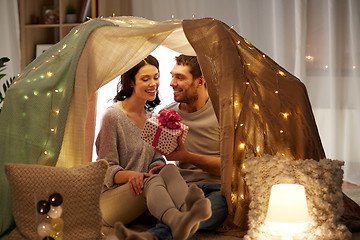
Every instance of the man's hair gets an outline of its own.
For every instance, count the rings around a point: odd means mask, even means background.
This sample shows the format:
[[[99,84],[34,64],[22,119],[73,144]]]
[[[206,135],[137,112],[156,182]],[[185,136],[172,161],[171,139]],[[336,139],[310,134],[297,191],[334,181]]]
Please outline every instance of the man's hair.
[[[182,54],[176,57],[175,56],[176,63],[179,65],[185,65],[190,67],[190,72],[195,80],[197,78],[203,75],[202,74],[202,73],[196,56],[188,56]]]

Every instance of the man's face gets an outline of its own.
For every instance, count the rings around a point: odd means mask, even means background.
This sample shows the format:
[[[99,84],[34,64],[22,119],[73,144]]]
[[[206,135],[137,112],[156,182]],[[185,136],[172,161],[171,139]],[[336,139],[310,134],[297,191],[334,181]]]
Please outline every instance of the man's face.
[[[193,79],[193,77],[191,73],[190,72],[190,67],[186,65],[181,65],[175,64],[171,72],[172,78],[170,85],[173,88],[174,92],[174,100],[177,102],[190,104],[196,101],[197,101],[198,97],[196,86],[197,86],[197,79]]]

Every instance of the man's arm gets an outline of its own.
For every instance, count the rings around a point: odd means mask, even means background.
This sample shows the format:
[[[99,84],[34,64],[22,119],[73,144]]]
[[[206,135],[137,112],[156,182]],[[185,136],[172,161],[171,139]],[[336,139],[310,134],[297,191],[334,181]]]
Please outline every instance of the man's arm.
[[[181,138],[178,138],[178,147],[171,153],[164,156],[166,157],[168,161],[180,161],[189,163],[194,165],[211,174],[218,176],[220,176],[221,161],[220,157],[209,156],[192,153],[187,150],[185,146],[181,140]]]

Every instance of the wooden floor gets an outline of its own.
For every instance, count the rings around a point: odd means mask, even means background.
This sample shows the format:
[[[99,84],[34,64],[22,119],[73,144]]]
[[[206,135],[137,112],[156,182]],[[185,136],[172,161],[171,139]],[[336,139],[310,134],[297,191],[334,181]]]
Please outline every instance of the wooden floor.
[[[191,239],[192,240],[239,240],[243,239],[239,237],[230,236],[220,233],[211,232],[209,233],[202,233],[194,235]],[[360,205],[360,186],[348,182],[344,182],[342,188],[343,186],[343,192],[352,199]],[[352,237],[351,240],[360,240],[360,232],[355,232],[357,233],[352,233]],[[145,231],[146,229],[141,226],[138,225],[133,227],[134,230],[141,230]],[[110,235],[111,235],[112,229],[103,229]],[[113,237],[110,237],[106,240],[117,240],[117,239]]]

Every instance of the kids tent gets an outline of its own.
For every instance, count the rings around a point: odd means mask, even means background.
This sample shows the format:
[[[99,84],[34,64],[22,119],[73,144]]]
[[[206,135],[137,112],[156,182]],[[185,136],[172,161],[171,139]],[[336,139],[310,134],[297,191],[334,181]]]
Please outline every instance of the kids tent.
[[[207,83],[210,97],[219,122],[221,131],[222,191],[228,201],[230,222],[245,230],[249,200],[245,182],[241,172],[246,154],[261,156],[265,154],[282,156],[294,159],[312,159],[319,160],[325,156],[305,86],[295,77],[222,22],[211,18],[192,20],[158,22],[132,17],[112,17],[114,18],[94,19],[73,28],[67,36],[27,66],[7,93],[0,117],[1,205],[1,234],[8,230],[13,222],[11,218],[9,190],[3,168],[5,162],[49,165],[53,166],[72,167],[91,161],[92,144],[94,137],[94,114],[95,104],[91,101],[97,89],[132,67],[161,45],[181,53],[197,56]]]

